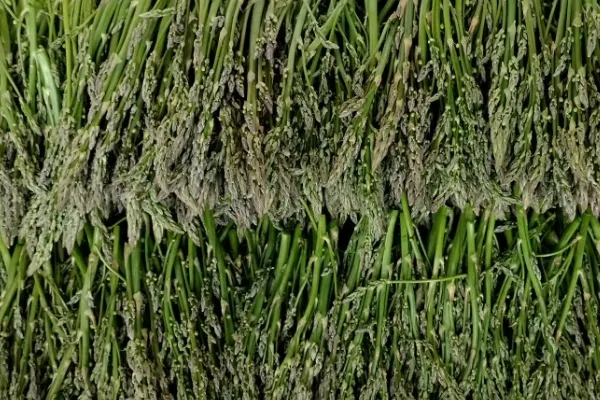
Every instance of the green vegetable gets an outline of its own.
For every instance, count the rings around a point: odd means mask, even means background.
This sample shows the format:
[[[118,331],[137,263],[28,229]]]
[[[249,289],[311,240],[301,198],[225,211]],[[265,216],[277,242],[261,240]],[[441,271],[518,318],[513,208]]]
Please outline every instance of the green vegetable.
[[[599,280],[600,244],[600,3],[596,0],[399,0],[111,0],[5,0],[0,3],[0,398],[98,399],[269,398],[596,398],[600,392]]]

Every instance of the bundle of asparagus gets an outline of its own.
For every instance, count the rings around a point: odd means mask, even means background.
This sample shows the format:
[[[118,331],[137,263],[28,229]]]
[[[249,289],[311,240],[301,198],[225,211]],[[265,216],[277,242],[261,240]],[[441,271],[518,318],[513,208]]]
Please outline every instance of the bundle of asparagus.
[[[3,264],[2,275],[0,392],[3,398],[326,398],[530,398],[595,398],[600,384],[600,338],[598,330],[600,221],[587,212],[564,226],[556,214],[528,214],[519,206],[512,222],[497,222],[490,211],[477,218],[469,206],[460,214],[442,206],[427,230],[416,228],[406,200],[402,211],[389,212],[386,234],[380,239],[375,238],[365,217],[355,226],[341,225],[309,212],[310,225],[279,231],[265,216],[254,229],[239,230],[233,225],[218,227],[211,212],[205,212],[203,227],[196,238],[170,232],[157,241],[148,217],[140,230],[142,237],[133,245],[126,240],[124,221],[111,226],[112,245],[105,249],[101,229],[86,224],[69,255],[61,246],[54,246],[51,259],[29,276],[31,264],[23,243],[0,247]]]
[[[600,89],[600,4],[595,0],[420,0],[60,0],[1,0],[0,9],[0,393],[6,398],[188,398],[510,397],[593,398],[600,392],[598,327],[600,223]]]

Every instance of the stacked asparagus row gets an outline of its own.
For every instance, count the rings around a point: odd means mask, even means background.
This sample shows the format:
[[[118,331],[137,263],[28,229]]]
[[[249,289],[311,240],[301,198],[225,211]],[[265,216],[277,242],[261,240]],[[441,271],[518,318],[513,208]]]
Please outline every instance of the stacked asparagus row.
[[[598,330],[600,222],[588,212],[564,226],[556,214],[527,213],[519,207],[512,222],[497,222],[490,211],[477,218],[469,206],[462,214],[442,206],[427,229],[419,229],[412,221],[407,201],[403,210],[389,212],[386,234],[380,239],[373,238],[366,217],[355,226],[341,226],[321,215],[309,216],[309,226],[278,230],[266,217],[251,230],[238,230],[232,225],[217,227],[212,212],[206,212],[198,243],[192,237],[171,233],[156,241],[148,218],[140,231],[142,236],[134,246],[127,241],[124,221],[110,227],[110,243],[105,243],[100,229],[85,225],[70,255],[57,245],[50,260],[28,277],[30,261],[22,242],[10,249],[1,244],[2,270],[0,394],[1,398],[190,398],[454,398],[596,398],[600,384],[600,338]]]
[[[571,218],[589,208],[599,214],[599,91],[598,86],[600,5],[596,0],[514,1],[423,0],[383,1],[330,0],[220,0],[66,1],[6,0],[0,8],[0,151],[2,232],[5,240],[25,239],[36,269],[48,258],[51,244],[64,237],[68,249],[87,219],[97,226],[120,211],[126,212],[132,241],[138,238],[145,214],[159,228],[194,234],[205,207],[245,228],[267,215],[277,224],[303,221],[303,203],[319,214],[324,209],[340,220],[368,215],[380,234],[384,234],[387,210],[397,207],[406,193],[414,216],[421,220],[446,203],[463,209],[468,202],[476,212],[489,207],[500,217],[516,204],[542,212],[558,206]]]

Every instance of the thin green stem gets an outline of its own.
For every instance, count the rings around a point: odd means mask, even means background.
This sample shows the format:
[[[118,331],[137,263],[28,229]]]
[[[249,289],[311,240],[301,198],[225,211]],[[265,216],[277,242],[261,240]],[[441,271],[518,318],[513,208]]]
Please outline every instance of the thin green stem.
[[[591,216],[589,211],[583,214],[580,232],[580,237],[583,239],[578,241],[575,256],[575,261],[567,293],[564,304],[556,330],[555,339],[558,342],[562,334],[562,330],[568,315],[571,310],[571,305],[577,283],[579,279],[580,271],[582,267],[584,253],[587,236],[587,233],[590,223]]]

